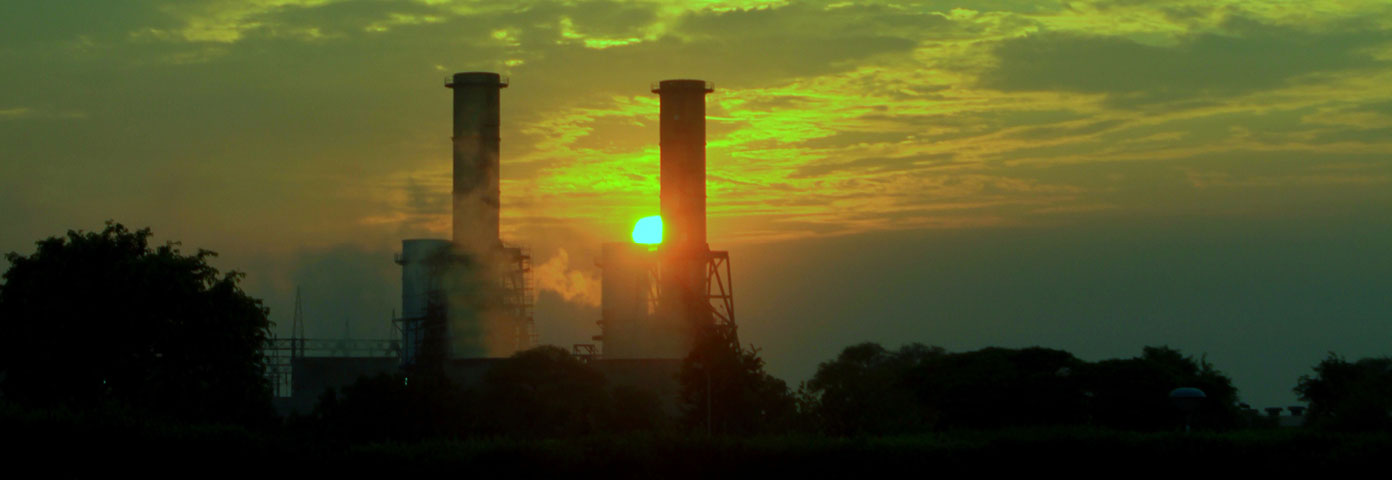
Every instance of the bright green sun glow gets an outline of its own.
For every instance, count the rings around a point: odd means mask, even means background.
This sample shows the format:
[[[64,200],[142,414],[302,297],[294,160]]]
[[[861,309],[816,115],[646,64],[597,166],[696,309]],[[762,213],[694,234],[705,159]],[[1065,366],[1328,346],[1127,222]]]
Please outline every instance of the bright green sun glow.
[[[663,224],[660,216],[650,216],[638,220],[632,232],[632,238],[635,243],[651,245],[659,244],[662,242],[663,230]]]

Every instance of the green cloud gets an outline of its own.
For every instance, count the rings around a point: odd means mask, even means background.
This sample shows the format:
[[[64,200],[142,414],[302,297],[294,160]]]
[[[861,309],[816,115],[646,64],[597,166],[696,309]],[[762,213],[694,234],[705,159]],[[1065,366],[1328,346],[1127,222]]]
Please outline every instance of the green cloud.
[[[1107,94],[1114,105],[1125,106],[1203,98],[1222,98],[1286,86],[1302,76],[1369,68],[1379,64],[1364,49],[1392,40],[1392,34],[1381,30],[1317,32],[1245,21],[1230,21],[1228,33],[1198,33],[1181,37],[1176,45],[1149,45],[1123,37],[1049,32],[1001,41],[993,49],[998,65],[980,75],[980,86],[1005,91],[1059,91]]]

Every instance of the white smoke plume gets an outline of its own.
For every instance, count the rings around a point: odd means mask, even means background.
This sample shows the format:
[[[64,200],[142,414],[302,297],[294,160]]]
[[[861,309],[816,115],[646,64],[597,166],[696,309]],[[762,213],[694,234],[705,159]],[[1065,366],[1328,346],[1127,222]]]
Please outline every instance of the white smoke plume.
[[[558,294],[566,301],[594,307],[600,306],[601,290],[600,281],[596,272],[588,272],[571,268],[568,252],[562,247],[558,252],[544,263],[533,268],[534,278],[538,289],[553,291]]]

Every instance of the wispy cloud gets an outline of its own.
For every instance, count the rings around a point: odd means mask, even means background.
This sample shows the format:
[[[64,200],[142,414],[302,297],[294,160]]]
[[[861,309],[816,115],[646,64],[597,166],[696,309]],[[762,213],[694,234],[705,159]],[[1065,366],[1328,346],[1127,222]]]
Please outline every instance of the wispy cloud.
[[[13,107],[11,108],[0,108],[0,120],[41,119],[83,119],[88,118],[88,114],[80,111],[57,111],[45,110],[28,107]]]

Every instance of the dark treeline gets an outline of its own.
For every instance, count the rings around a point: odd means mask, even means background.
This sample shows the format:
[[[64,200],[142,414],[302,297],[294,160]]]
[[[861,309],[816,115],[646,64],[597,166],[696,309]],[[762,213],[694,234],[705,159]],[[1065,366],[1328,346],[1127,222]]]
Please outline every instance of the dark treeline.
[[[432,436],[465,437],[473,435],[558,436],[641,431],[716,433],[729,435],[766,434],[884,435],[1051,426],[1083,426],[1146,432],[1180,430],[1187,422],[1197,429],[1225,430],[1262,425],[1263,418],[1241,408],[1230,380],[1208,364],[1164,347],[1147,347],[1139,357],[1086,363],[1063,351],[1040,348],[1010,349],[994,348],[958,353],[912,343],[893,352],[871,342],[846,348],[838,357],[821,365],[813,379],[796,392],[764,373],[756,352],[741,349],[730,356],[746,359],[712,372],[709,399],[705,374],[689,371],[704,363],[694,356],[686,361],[688,372],[680,377],[681,415],[665,413],[660,399],[647,391],[626,387],[610,388],[599,372],[556,347],[542,347],[516,355],[488,372],[479,386],[467,389],[440,377],[389,375],[365,378],[339,392],[326,392],[314,414],[302,422],[319,423],[342,438],[408,439]],[[1208,398],[1188,417],[1173,405],[1168,392],[1179,387],[1198,387]]]
[[[1036,347],[955,352],[915,343],[892,349],[873,343],[854,345],[820,364],[813,378],[796,389],[768,374],[756,348],[742,348],[718,334],[707,334],[680,366],[674,396],[663,397],[646,389],[611,384],[599,370],[557,347],[539,347],[493,363],[478,381],[459,384],[434,362],[395,374],[363,378],[343,389],[324,391],[312,413],[281,418],[273,412],[262,352],[271,326],[262,303],[239,289],[240,273],[221,273],[207,264],[212,252],[183,255],[174,243],[151,247],[149,229],[132,231],[111,222],[101,232],[74,232],[40,241],[33,255],[9,254],[0,299],[0,430],[37,440],[28,447],[65,444],[75,438],[100,439],[141,438],[196,457],[200,450],[181,439],[292,456],[308,451],[316,455],[342,455],[386,442],[391,445],[449,445],[449,450],[502,455],[495,448],[547,449],[551,439],[658,438],[635,449],[658,457],[696,451],[752,460],[763,454],[786,455],[816,464],[833,458],[909,454],[928,447],[942,457],[1004,454],[997,443],[971,443],[985,435],[1001,435],[1040,449],[1051,438],[1067,438],[1095,449],[1116,441],[1123,445],[1189,449],[1185,425],[1216,444],[1253,442],[1250,432],[1275,432],[1271,420],[1242,405],[1230,379],[1211,363],[1168,347],[1145,347],[1137,357],[1086,362],[1065,351]],[[1308,433],[1370,431],[1367,445],[1387,445],[1392,416],[1392,358],[1348,360],[1332,355],[1295,382],[1295,390],[1308,405]],[[1254,456],[1320,455],[1345,444],[1323,437],[1300,437],[1301,445],[1262,444]],[[1198,388],[1207,396],[1191,413],[1178,410],[1168,394],[1179,387]],[[908,436],[917,447],[899,446],[840,442]],[[621,456],[630,448],[605,444],[594,447]],[[419,454],[371,450],[388,459]],[[767,450],[757,439],[784,438]],[[756,443],[721,444],[719,439]]]
[[[846,348],[836,359],[823,363],[805,387],[807,420],[826,433],[841,435],[913,433],[949,429],[983,429],[1056,425],[1088,425],[1139,431],[1173,430],[1185,424],[1185,416],[1172,405],[1167,393],[1178,387],[1201,388],[1208,398],[1193,415],[1192,424],[1197,427],[1226,429],[1241,426],[1242,420],[1231,381],[1206,362],[1196,361],[1166,347],[1146,347],[1140,357],[1086,363],[1063,351],[1036,347],[1021,349],[988,348],[971,352],[949,353],[940,348],[913,344],[891,351],[871,342]]]
[[[763,372],[763,363],[755,351],[735,348],[722,338],[710,338],[692,352],[673,381],[679,384],[677,399],[664,399],[649,388],[610,384],[600,371],[557,346],[541,346],[492,364],[476,384],[466,385],[455,382],[439,368],[419,366],[397,374],[364,377],[343,389],[325,391],[311,414],[288,418],[288,425],[300,431],[325,433],[330,438],[366,441],[486,437],[560,438],[599,434],[649,433],[676,434],[711,431],[725,436],[797,432],[800,416],[798,403],[784,382]]]
[[[599,373],[559,347],[545,346],[519,353],[488,370],[479,384],[467,387],[451,381],[447,376],[420,371],[364,377],[338,391],[327,390],[311,414],[287,419],[292,429],[325,434],[329,438],[348,441],[417,440],[428,438],[459,438],[471,436],[566,437],[605,433],[666,430],[673,424],[656,396],[646,391],[623,387],[610,387]]]
[[[334,439],[405,440],[507,436],[556,438],[611,433],[644,432],[732,435],[775,435],[874,436],[1049,427],[1079,427],[1138,432],[1217,431],[1275,427],[1274,420],[1240,403],[1230,379],[1208,362],[1167,347],[1146,347],[1138,357],[1086,362],[1064,351],[1036,347],[1019,349],[992,348],[956,353],[915,343],[891,351],[873,342],[852,346],[819,367],[814,377],[796,391],[765,373],[756,351],[710,342],[687,359],[678,380],[681,394],[675,415],[649,390],[609,386],[600,372],[557,347],[546,346],[517,354],[493,367],[479,384],[468,389],[441,376],[400,374],[366,378],[337,392],[327,391],[312,415],[291,420],[302,428],[333,433]],[[1316,367],[1316,376],[1299,379],[1297,390],[1310,405],[1309,421],[1314,428],[1338,431],[1388,430],[1392,371],[1389,359],[1369,359],[1351,363],[1333,356]],[[1168,394],[1179,387],[1199,388],[1207,397],[1191,412],[1180,411]],[[701,369],[711,364],[709,378]]]

